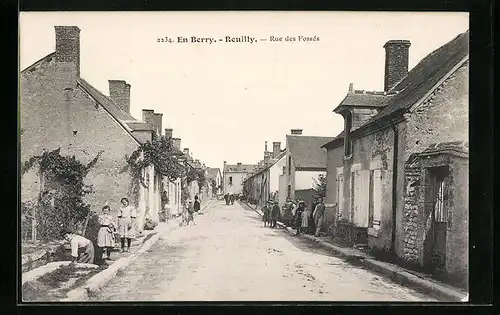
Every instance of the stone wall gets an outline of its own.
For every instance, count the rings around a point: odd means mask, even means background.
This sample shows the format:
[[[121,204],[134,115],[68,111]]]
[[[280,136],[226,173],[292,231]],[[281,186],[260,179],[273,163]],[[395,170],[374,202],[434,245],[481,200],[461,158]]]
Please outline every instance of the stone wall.
[[[408,262],[418,264],[419,258],[419,241],[417,236],[420,228],[419,215],[420,206],[419,201],[419,194],[421,179],[421,170],[417,159],[407,164],[405,170],[405,176],[404,183],[405,191],[402,220],[403,222],[404,238],[402,246],[403,246],[403,259]]]

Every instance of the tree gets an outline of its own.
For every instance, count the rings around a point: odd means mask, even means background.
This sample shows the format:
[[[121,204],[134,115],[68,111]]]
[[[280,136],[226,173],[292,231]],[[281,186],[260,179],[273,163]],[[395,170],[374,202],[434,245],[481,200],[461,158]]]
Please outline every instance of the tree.
[[[314,179],[313,177],[314,183],[314,190],[318,196],[324,197],[326,196],[327,184],[327,179],[325,174],[320,174],[317,179]]]

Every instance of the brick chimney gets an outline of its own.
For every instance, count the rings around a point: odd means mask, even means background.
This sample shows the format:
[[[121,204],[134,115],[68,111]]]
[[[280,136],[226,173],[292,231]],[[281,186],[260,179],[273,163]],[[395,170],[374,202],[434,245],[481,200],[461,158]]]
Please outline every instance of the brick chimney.
[[[63,84],[64,89],[74,89],[76,86],[76,81],[80,76],[80,29],[76,26],[55,26],[55,37],[56,45],[55,58],[59,81]]]
[[[273,142],[273,156],[274,158],[278,156],[281,152],[281,142]]]
[[[383,46],[386,52],[385,63],[384,90],[387,92],[406,76],[408,73],[409,52],[409,48],[411,44],[409,40],[390,40]]]
[[[173,130],[172,128],[166,128],[164,129],[165,133],[165,138],[168,139],[172,138]]]
[[[179,138],[172,138],[173,142],[174,149],[175,148],[179,150],[181,149],[181,139]]]
[[[108,80],[109,84],[109,93],[110,97],[117,106],[121,109],[128,114],[130,114],[130,84],[128,84],[123,80]]]
[[[142,120],[148,124],[149,124],[154,127],[154,110],[148,109],[143,109],[142,112]]]
[[[154,127],[157,134],[160,136],[162,135],[162,118],[163,114],[161,113],[154,113],[153,118]]]
[[[291,134],[294,135],[302,135],[302,131],[304,130],[301,129],[291,129]]]

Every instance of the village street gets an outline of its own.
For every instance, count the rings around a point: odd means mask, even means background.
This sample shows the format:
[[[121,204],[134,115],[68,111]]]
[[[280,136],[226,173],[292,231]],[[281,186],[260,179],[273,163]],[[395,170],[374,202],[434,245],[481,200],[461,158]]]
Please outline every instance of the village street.
[[[192,225],[176,229],[162,237],[151,249],[138,258],[125,271],[120,273],[103,288],[101,292],[92,298],[93,301],[277,301],[435,301],[415,291],[396,284],[364,269],[352,266],[340,259],[310,245],[301,239],[277,229],[264,228],[258,214],[250,210],[246,210],[237,202],[229,207],[220,201],[216,201],[206,208],[203,214],[196,217],[196,226]]]

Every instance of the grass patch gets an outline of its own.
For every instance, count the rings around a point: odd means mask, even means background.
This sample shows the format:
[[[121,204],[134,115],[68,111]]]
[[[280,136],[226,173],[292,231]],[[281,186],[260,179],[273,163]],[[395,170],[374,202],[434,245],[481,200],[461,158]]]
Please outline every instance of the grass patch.
[[[46,274],[33,281],[26,282],[22,287],[22,299],[27,302],[34,301],[57,301],[65,298],[68,292],[80,286],[93,276],[102,270],[101,268],[92,269],[84,268],[78,268],[74,266],[62,266],[52,272]]]

